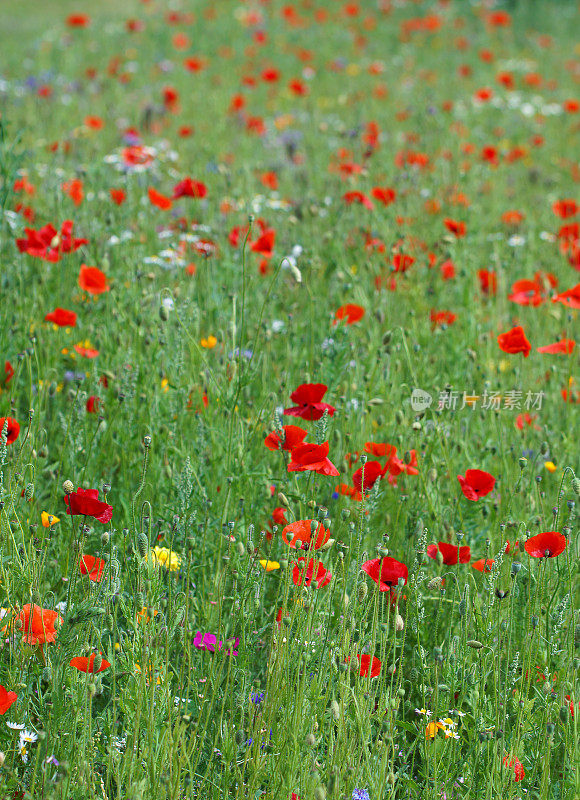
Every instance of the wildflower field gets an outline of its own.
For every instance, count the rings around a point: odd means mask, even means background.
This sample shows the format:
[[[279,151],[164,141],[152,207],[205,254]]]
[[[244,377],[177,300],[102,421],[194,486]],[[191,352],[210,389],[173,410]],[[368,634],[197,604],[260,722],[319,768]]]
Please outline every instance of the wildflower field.
[[[221,800],[580,800],[579,432],[580,376],[580,8],[577,2],[538,0],[125,0],[3,0],[0,13],[0,797],[12,800]]]

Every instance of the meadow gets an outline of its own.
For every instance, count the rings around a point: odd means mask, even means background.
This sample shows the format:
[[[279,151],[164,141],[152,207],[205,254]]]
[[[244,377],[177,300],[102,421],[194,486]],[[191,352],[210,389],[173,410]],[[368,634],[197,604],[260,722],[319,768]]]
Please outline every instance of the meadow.
[[[222,800],[580,800],[579,431],[580,183],[580,8],[576,2],[423,0],[99,0],[3,1],[0,14],[0,797],[12,800]]]

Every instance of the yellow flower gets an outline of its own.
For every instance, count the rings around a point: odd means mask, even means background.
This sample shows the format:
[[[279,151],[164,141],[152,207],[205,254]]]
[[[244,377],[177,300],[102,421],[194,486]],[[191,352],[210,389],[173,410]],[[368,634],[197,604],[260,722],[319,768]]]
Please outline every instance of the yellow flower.
[[[154,559],[160,564],[171,571],[179,570],[181,565],[181,557],[176,553],[168,548],[164,548],[157,546],[153,548],[152,555]]]
[[[164,377],[161,382],[161,389],[165,392],[167,392],[169,387],[168,386],[169,382],[167,378]]]
[[[556,471],[557,467],[554,463],[550,461],[545,461],[544,465],[547,470],[552,473]]]
[[[206,340],[206,338],[202,338],[200,343],[202,348],[211,349],[215,347],[217,343],[217,338],[211,334]]]
[[[136,615],[137,619],[137,622],[145,625],[155,617],[159,612],[155,609],[152,610],[152,616],[149,616],[148,612],[147,607],[144,606]]]
[[[145,677],[147,685],[149,685],[151,679],[154,672],[151,662],[146,671]],[[162,676],[157,673],[155,676],[156,685],[160,685],[162,682]],[[135,670],[138,674],[141,674],[141,668],[139,664],[135,662],[134,666]]]
[[[60,519],[54,515],[50,514],[47,512],[42,512],[41,519],[43,527],[48,528],[60,522]]]
[[[436,735],[439,730],[444,730],[444,726],[439,722],[431,722],[426,726],[425,735],[426,738],[434,739]]]
[[[259,562],[262,567],[268,572],[276,570],[280,568],[280,564],[275,561],[270,561],[262,558]]]

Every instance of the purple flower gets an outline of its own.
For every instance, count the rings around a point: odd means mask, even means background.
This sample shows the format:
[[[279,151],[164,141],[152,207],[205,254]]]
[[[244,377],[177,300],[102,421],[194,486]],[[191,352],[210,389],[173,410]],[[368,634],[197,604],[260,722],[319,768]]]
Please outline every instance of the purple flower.
[[[203,633],[199,631],[195,634],[193,643],[196,648],[213,652],[215,652],[215,647],[217,639],[216,635],[209,633]],[[239,644],[239,638],[235,638],[235,640],[231,646],[233,646],[232,655],[237,655],[237,648]],[[218,650],[222,650],[222,640],[218,644]],[[227,640],[226,644],[231,643],[231,639]]]

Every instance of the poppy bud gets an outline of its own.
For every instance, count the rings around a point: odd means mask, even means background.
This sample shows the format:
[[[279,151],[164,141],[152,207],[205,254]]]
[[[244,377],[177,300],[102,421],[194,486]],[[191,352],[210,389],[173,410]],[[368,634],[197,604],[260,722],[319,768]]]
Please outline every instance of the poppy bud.
[[[429,591],[433,591],[441,587],[442,581],[442,577],[436,577],[427,582],[427,587]],[[460,608],[460,615],[461,613],[461,607]],[[463,602],[465,601],[460,601]],[[461,606],[461,602],[460,605]]]
[[[472,648],[475,649],[479,650],[479,649],[483,648],[484,645],[480,642],[476,640],[467,640],[467,645]]]
[[[358,586],[357,591],[357,598],[358,602],[363,602],[367,596],[368,592],[368,588],[366,584],[367,583],[362,583]]]
[[[137,541],[138,551],[142,558],[146,557],[149,550],[149,543],[148,538],[145,533],[142,532],[138,534]]]
[[[63,484],[63,488],[64,492],[68,495],[74,492],[74,484],[69,480],[65,480]]]
[[[317,787],[314,793],[314,800],[326,800],[326,791],[323,787],[319,786],[320,787]]]
[[[576,477],[575,477],[572,482],[572,487],[576,494],[580,496],[580,478]]]
[[[404,621],[401,615],[397,614],[395,618],[395,628],[397,632],[401,632],[404,628]]]
[[[289,508],[290,506],[289,502],[286,496],[286,495],[281,492],[278,493],[278,498],[281,504],[286,507]]]
[[[243,744],[245,740],[246,736],[244,730],[240,729],[240,730],[236,731],[235,738],[236,743],[239,745]]]
[[[330,705],[330,709],[332,716],[335,721],[338,721],[340,718],[340,707],[336,700],[332,700]]]
[[[25,500],[29,501],[33,498],[34,492],[34,486],[32,483],[28,483],[25,488],[24,494]]]
[[[559,713],[560,719],[565,724],[568,720],[568,715],[569,711],[567,707],[565,706],[561,706]]]
[[[102,656],[99,652],[95,657],[93,664],[93,673],[97,673],[102,665],[103,660]]]
[[[316,744],[316,740],[314,735],[310,732],[305,738],[305,744],[310,747],[312,747]]]

